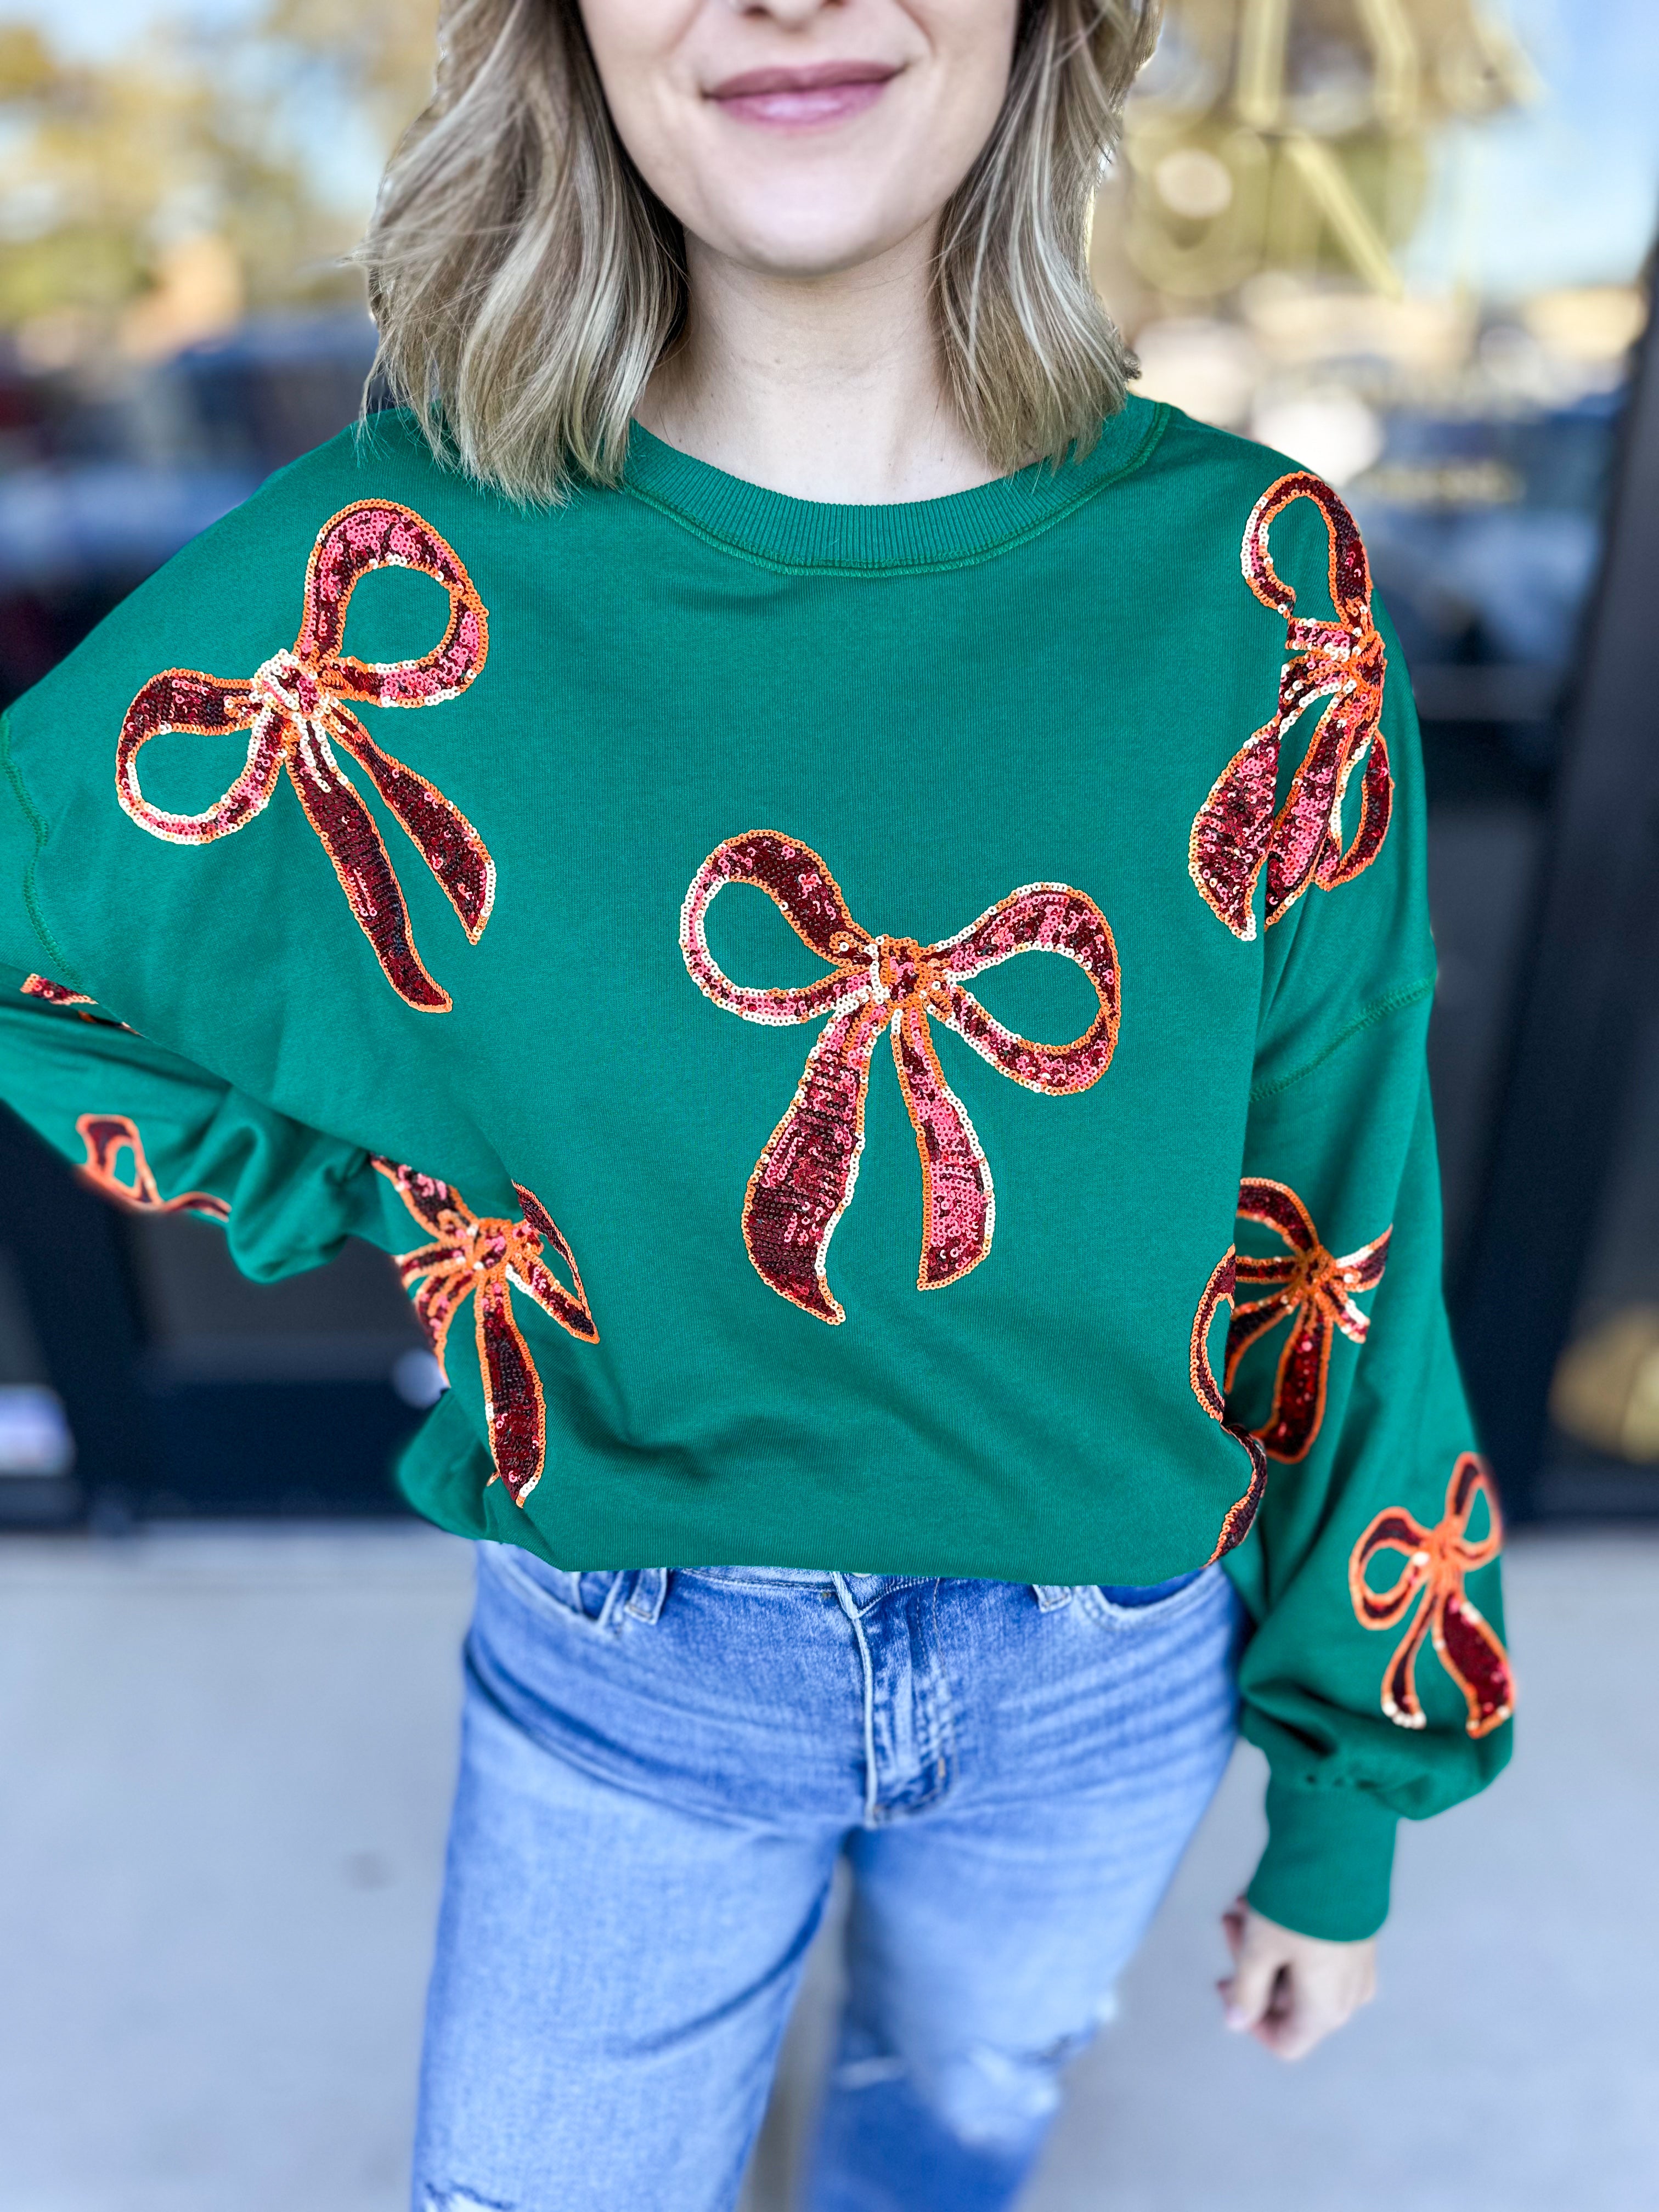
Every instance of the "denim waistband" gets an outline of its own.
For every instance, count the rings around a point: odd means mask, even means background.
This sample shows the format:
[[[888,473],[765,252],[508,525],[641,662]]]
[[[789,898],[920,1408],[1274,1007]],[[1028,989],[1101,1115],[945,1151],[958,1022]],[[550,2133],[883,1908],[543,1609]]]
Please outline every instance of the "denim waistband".
[[[789,1583],[813,1585],[827,1583],[832,1579],[832,1571],[825,1570],[727,1565],[683,1567],[674,1571],[696,1576],[700,1579],[730,1582]]]
[[[697,1575],[699,1578],[750,1582],[773,1582],[817,1584],[830,1580],[834,1570],[725,1565],[681,1567],[674,1571]],[[1198,1578],[1201,1567],[1152,1585],[1095,1585],[1115,1599],[1151,1601],[1173,1593]],[[920,1575],[887,1577],[895,1582],[933,1580],[936,1577]],[[847,1570],[840,1571],[864,1577],[872,1571]]]
[[[1131,1607],[1152,1604],[1177,1593],[1196,1581],[1205,1570],[1200,1568],[1152,1585],[1098,1585],[1103,1596],[1114,1604]]]
[[[1080,1587],[1096,1587],[1109,1602],[1130,1608],[1152,1604],[1174,1595],[1196,1581],[1204,1570],[1200,1568],[1152,1585],[1030,1585],[1042,1609],[1052,1610],[1066,1604]],[[726,1565],[700,1566],[673,1571],[698,1579],[738,1584],[771,1584],[822,1587],[833,1583],[833,1571],[770,1566]],[[923,1576],[879,1576],[858,1571],[848,1571],[847,1580],[863,1585],[882,1581],[897,1587],[935,1578]],[[648,1617],[654,1619],[660,1609],[666,1571],[652,1571],[642,1579],[650,1586],[647,1601],[652,1607]]]

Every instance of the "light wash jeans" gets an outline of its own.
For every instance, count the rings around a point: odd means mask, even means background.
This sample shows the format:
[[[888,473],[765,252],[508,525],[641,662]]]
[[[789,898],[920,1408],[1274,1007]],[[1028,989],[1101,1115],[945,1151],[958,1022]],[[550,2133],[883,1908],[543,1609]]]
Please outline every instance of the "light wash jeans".
[[[428,2013],[413,2192],[417,2212],[729,2212],[763,2112],[781,2034],[839,1855],[851,1860],[850,1996],[806,2185],[809,2212],[991,2212],[1014,2201],[1057,2106],[1059,2073],[1097,2025],[1225,1765],[1235,1735],[1237,1601],[1218,1567],[1152,1596],[991,1583],[731,1567],[567,1575],[514,1548],[481,1545],[460,1769]]]

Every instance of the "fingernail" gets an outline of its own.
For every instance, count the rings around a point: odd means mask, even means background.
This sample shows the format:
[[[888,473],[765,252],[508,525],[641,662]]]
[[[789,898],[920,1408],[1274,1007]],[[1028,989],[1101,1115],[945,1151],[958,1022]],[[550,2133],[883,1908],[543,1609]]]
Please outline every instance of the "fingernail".
[[[1241,2032],[1249,2026],[1248,2016],[1240,2007],[1230,2002],[1224,2006],[1224,2014],[1225,2026],[1231,2031]]]

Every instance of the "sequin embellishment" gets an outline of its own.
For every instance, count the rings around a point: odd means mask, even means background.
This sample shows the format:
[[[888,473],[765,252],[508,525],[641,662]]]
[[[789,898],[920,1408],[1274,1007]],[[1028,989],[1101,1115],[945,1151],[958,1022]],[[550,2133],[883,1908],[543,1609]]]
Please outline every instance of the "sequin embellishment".
[[[1239,750],[1216,781],[1194,821],[1189,842],[1189,872],[1200,895],[1235,936],[1248,942],[1256,935],[1253,893],[1266,864],[1266,922],[1276,923],[1312,884],[1330,890],[1358,876],[1376,857],[1388,832],[1393,784],[1385,739],[1380,727],[1386,665],[1385,647],[1372,619],[1370,565],[1352,516],[1334,491],[1314,474],[1298,471],[1279,478],[1259,500],[1247,524],[1241,552],[1244,579],[1258,600],[1286,619],[1289,657],[1282,667],[1276,712]],[[1305,496],[1324,516],[1329,541],[1329,586],[1336,621],[1295,617],[1296,592],[1277,575],[1268,550],[1269,526],[1286,505]],[[1274,808],[1281,739],[1306,708],[1327,700],[1281,808]],[[1342,844],[1341,811],[1350,777],[1364,759],[1358,821],[1348,846]]]
[[[570,1334],[588,1344],[599,1340],[574,1255],[562,1234],[532,1193],[515,1183],[523,1218],[476,1217],[453,1186],[378,1157],[373,1164],[390,1182],[431,1241],[395,1258],[400,1279],[413,1298],[415,1313],[441,1370],[451,1322],[468,1297],[473,1297],[477,1344],[495,1471],[515,1504],[521,1506],[543,1474],[545,1455],[545,1406],[540,1376],[512,1310],[512,1291],[523,1292]],[[544,1256],[550,1249],[562,1261],[571,1278],[569,1289],[553,1274]]]
[[[1102,912],[1087,896],[1062,884],[1036,884],[1018,888],[952,938],[934,945],[867,933],[854,921],[827,866],[811,848],[772,830],[726,839],[696,873],[682,908],[680,944],[691,979],[713,1002],[750,1022],[787,1025],[830,1018],[812,1046],[792,1103],[765,1145],[749,1182],[742,1216],[745,1244],[757,1273],[779,1294],[826,1323],[840,1324],[845,1311],[830,1291],[825,1269],[829,1243],[854,1188],[864,1139],[864,1114],[871,1058],[878,1036],[887,1030],[921,1163],[924,1233],[917,1288],[935,1290],[959,1279],[985,1258],[993,1240],[994,1200],[991,1172],[971,1121],[947,1084],[930,1034],[933,1020],[950,1027],[994,1067],[1027,1088],[1055,1096],[1087,1090],[1107,1071],[1117,1036],[1121,983],[1113,936]],[[1004,1029],[964,987],[969,977],[1032,950],[1071,958],[1094,985],[1099,1009],[1086,1031],[1066,1046],[1036,1043]],[[706,942],[706,912],[720,889],[736,882],[764,890],[810,950],[833,964],[833,972],[806,986],[755,989],[733,983],[715,963]]]
[[[79,1020],[97,1026],[109,1027],[136,1034],[130,1026],[100,1012],[87,1011],[96,1006],[96,1000],[38,974],[29,974],[19,987],[20,993],[47,1005],[73,1011]]]
[[[30,973],[20,987],[20,993],[53,1005],[65,1006],[88,1006],[96,1003],[93,998],[37,974]]]
[[[1350,1592],[1357,1618],[1369,1630],[1395,1627],[1418,1600],[1415,1614],[1383,1677],[1381,1708],[1397,1725],[1419,1730],[1426,1723],[1415,1685],[1415,1662],[1425,1638],[1431,1636],[1436,1655],[1464,1694],[1467,1733],[1479,1739],[1498,1727],[1514,1711],[1514,1689],[1508,1656],[1498,1638],[1465,1595],[1465,1577],[1498,1556],[1503,1538],[1499,1509],[1489,1472],[1476,1454],[1461,1454],[1448,1486],[1444,1519],[1431,1530],[1401,1506],[1378,1513],[1353,1547],[1349,1564]],[[1385,1550],[1405,1553],[1407,1562],[1393,1586],[1379,1592],[1365,1581],[1368,1563]],[[1466,1534],[1475,1504],[1483,1498],[1490,1517],[1486,1534],[1473,1542]]]
[[[1235,1297],[1237,1253],[1231,1246],[1211,1273],[1195,1315],[1190,1339],[1189,1376],[1192,1388],[1203,1410],[1243,1448],[1251,1464],[1251,1478],[1245,1492],[1225,1513],[1210,1565],[1239,1544],[1249,1530],[1266,1491],[1267,1474],[1266,1455],[1257,1437],[1228,1424],[1224,1392],[1215,1376],[1209,1355],[1209,1338],[1218,1310],[1224,1304],[1231,1310]]]
[[[484,665],[488,647],[486,611],[462,562],[446,541],[408,507],[368,500],[342,509],[319,531],[307,566],[301,625],[295,647],[276,652],[247,679],[224,680],[191,669],[171,668],[145,683],[128,709],[117,750],[117,789],[122,808],[144,830],[169,842],[198,846],[241,830],[269,804],[284,769],[331,861],[351,909],[395,991],[413,1008],[447,1012],[453,1000],[429,975],[414,947],[404,895],[375,821],[335,756],[337,744],[358,763],[409,836],[459,918],[469,942],[476,944],[489,918],[495,890],[495,867],[477,831],[441,792],[378,746],[346,702],[392,708],[425,707],[455,698]],[[435,580],[450,597],[450,620],[441,641],[419,660],[368,665],[343,654],[348,604],[358,580],[388,566],[414,569]],[[245,767],[221,798],[199,815],[169,813],[143,798],[136,766],[141,747],[161,734],[222,735],[250,732]]]
[[[1231,1391],[1240,1359],[1252,1346],[1288,1318],[1291,1330],[1279,1358],[1268,1419],[1256,1431],[1269,1457],[1282,1462],[1297,1462],[1310,1449],[1322,1420],[1334,1337],[1339,1330],[1358,1346],[1366,1340],[1370,1319],[1354,1303],[1355,1295],[1374,1289],[1382,1278],[1392,1230],[1339,1259],[1322,1247],[1306,1207],[1288,1186],[1268,1179],[1246,1178],[1240,1186],[1238,1216],[1272,1229],[1290,1249],[1285,1255],[1237,1255],[1237,1274],[1240,1285],[1265,1286],[1267,1294],[1236,1305],[1227,1340],[1224,1388]]]
[[[131,1212],[168,1213],[189,1211],[218,1222],[229,1218],[230,1207],[225,1200],[211,1194],[192,1190],[170,1199],[162,1199],[136,1123],[125,1115],[82,1114],[75,1124],[87,1152],[87,1159],[78,1170],[82,1179]],[[124,1181],[118,1170],[123,1152],[131,1154],[131,1179]]]

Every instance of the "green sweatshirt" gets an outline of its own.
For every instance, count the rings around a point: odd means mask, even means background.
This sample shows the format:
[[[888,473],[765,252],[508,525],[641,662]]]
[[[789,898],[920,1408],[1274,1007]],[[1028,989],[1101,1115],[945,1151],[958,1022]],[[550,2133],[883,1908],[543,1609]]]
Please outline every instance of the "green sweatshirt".
[[[1271,1759],[1270,1841],[1251,1899],[1305,1933],[1357,1938],[1384,1917],[1394,1829],[1480,1788],[1508,1748],[1493,1503],[1473,1441],[1441,1304],[1437,1177],[1423,1048],[1435,968],[1424,892],[1424,793],[1409,686],[1341,502],[1284,459],[1136,399],[1084,459],[915,505],[837,507],[769,494],[635,433],[625,486],[524,513],[434,463],[404,418],[386,416],[288,468],[142,587],[8,718],[0,841],[0,1093],[113,1196],[222,1218],[239,1264],[267,1279],[323,1261],[354,1233],[392,1252],[451,1383],[402,1465],[409,1498],[436,1522],[578,1569],[735,1561],[1062,1583],[1155,1583],[1224,1555],[1255,1624],[1242,1666],[1246,1731]]]

